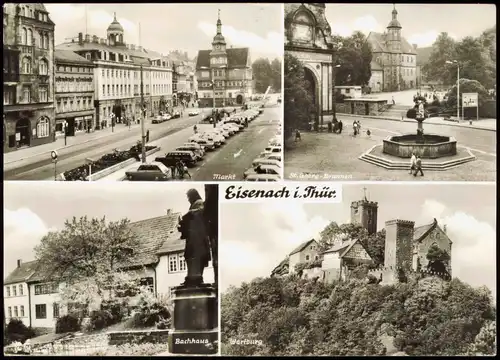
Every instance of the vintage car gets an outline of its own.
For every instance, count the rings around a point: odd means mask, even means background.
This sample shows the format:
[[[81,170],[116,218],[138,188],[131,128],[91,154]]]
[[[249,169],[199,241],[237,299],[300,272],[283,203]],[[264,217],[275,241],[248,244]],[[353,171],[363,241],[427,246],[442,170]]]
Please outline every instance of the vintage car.
[[[147,164],[141,164],[136,171],[127,171],[125,174],[127,181],[167,181],[172,179],[172,175],[171,170],[162,163],[157,161]]]

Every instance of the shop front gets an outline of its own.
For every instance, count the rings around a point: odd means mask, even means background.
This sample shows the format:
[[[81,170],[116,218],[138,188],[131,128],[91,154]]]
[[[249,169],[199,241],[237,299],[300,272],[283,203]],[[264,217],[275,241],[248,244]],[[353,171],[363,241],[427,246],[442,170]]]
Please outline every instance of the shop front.
[[[58,114],[56,117],[56,121],[55,130],[57,134],[64,134],[67,136],[75,136],[76,133],[83,132],[89,132],[94,131],[95,127],[95,118],[93,110],[82,112],[75,112]]]

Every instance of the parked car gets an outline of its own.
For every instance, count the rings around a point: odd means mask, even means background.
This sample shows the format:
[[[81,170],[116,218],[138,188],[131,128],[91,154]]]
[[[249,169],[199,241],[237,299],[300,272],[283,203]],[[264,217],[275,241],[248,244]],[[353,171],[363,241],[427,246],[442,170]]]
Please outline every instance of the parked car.
[[[203,154],[199,148],[201,146],[195,143],[191,143],[190,145],[183,145],[176,148],[176,151],[190,151],[194,153],[196,161],[200,161],[203,157]]]
[[[168,153],[163,157],[158,157],[154,160],[163,164],[168,167],[176,166],[179,161],[183,161],[186,166],[191,167],[196,164],[196,158],[195,154],[191,151],[180,151],[176,151],[172,151]]]
[[[194,110],[189,111],[188,116],[196,116],[200,114],[201,113],[197,110],[196,110],[192,109]]]
[[[277,146],[281,147],[282,143],[282,141],[281,137],[275,136],[269,140],[269,145],[272,146]]]
[[[229,124],[224,124],[219,127],[223,129],[223,130],[228,132],[230,134],[228,135],[233,135],[239,132],[239,127],[232,126]]]
[[[161,115],[157,115],[159,116],[154,117],[152,121],[152,124],[158,124],[163,122],[164,120],[162,116]]]
[[[191,142],[194,142],[204,147],[206,150],[211,151],[215,149],[215,144],[214,142],[204,138],[198,136],[196,137],[192,137],[188,140]]]
[[[171,115],[167,113],[168,114],[163,114],[162,117],[164,121],[167,121],[171,119],[172,117]]]
[[[249,181],[266,182],[275,182],[280,181],[280,177],[279,175],[267,174],[251,174],[246,177],[245,181]]]
[[[281,162],[273,159],[265,158],[256,158],[252,163],[253,168],[257,167],[259,165],[275,165],[279,167],[281,167]]]
[[[206,152],[203,146],[198,144],[194,142],[187,142],[182,145],[183,146],[192,146],[203,156],[204,156]]]
[[[230,136],[229,132],[225,130],[220,127],[215,127],[217,128],[214,128],[206,131],[209,132],[221,135],[222,136],[226,139],[226,138],[230,137]]]
[[[199,136],[203,139],[206,139],[213,142],[215,146],[216,147],[220,147],[223,143],[220,138],[220,137],[215,134],[206,132],[202,134]],[[224,141],[225,143],[225,140]]]
[[[249,175],[254,174],[268,174],[275,175],[279,177],[281,177],[281,167],[276,165],[258,165],[257,167],[253,168],[253,167],[244,172],[243,176],[245,180]]]
[[[167,181],[171,179],[172,175],[171,170],[162,163],[154,161],[154,162],[140,165],[136,171],[128,171],[125,173],[127,181]]]
[[[172,119],[179,118],[180,118],[180,114],[181,115],[179,111],[175,111],[171,116]]]
[[[265,148],[263,153],[269,154],[274,153],[282,153],[282,148],[283,147],[279,146],[270,145]]]

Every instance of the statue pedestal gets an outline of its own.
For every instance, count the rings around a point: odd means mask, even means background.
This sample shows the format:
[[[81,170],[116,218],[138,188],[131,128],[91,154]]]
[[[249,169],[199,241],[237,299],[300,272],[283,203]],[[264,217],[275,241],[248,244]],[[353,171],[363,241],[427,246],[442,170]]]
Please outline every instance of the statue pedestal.
[[[186,287],[182,286],[174,289],[174,299],[173,330],[171,334],[171,342],[169,345],[169,351],[174,354],[216,354],[218,350],[218,314],[217,291],[214,286],[208,284],[204,284],[199,286]]]

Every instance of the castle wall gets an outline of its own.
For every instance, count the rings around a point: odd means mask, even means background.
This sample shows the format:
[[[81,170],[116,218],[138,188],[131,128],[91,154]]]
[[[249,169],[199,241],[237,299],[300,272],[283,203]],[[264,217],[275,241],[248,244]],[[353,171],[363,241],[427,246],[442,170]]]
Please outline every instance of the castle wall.
[[[398,220],[390,220],[385,223],[386,234],[385,247],[385,261],[384,263],[385,267],[391,267],[395,269],[401,268],[407,271],[412,270],[413,248],[414,221]]]

